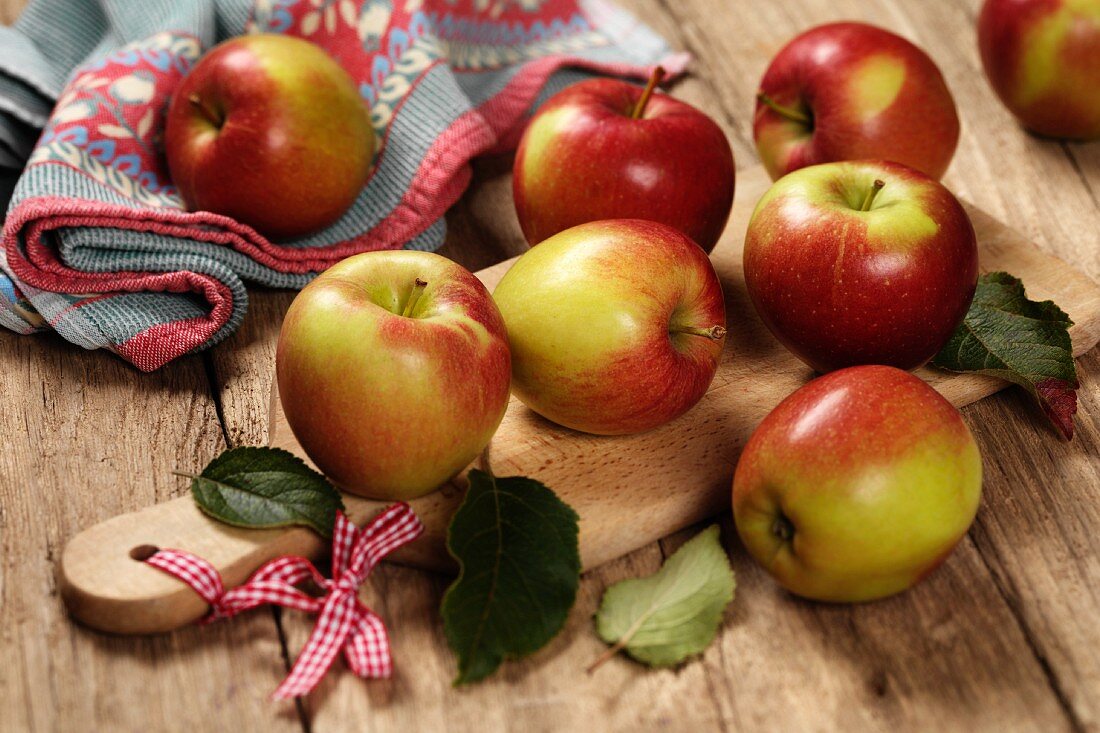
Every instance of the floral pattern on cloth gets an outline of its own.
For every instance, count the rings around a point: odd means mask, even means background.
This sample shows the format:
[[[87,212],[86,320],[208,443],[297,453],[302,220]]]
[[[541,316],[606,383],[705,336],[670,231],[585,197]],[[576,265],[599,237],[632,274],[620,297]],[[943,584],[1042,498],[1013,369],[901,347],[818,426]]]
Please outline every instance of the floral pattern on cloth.
[[[94,63],[77,70],[66,92],[61,96],[36,148],[28,162],[28,166],[51,162],[67,164],[124,195],[143,204],[183,208],[178,192],[171,184],[160,148],[166,106],[174,88],[201,54],[201,44],[196,37],[162,33],[141,42],[128,45]]]
[[[443,215],[468,185],[471,157],[513,147],[532,108],[557,88],[593,72],[642,77],[658,62],[676,73],[686,62],[636,19],[602,0],[254,0],[191,0],[181,13],[193,25],[152,33],[91,57],[73,69],[18,183],[6,218],[0,261],[0,324],[24,333],[50,328],[84,348],[107,348],[146,371],[226,338],[239,324],[247,308],[246,282],[297,289],[336,261],[359,252],[391,248],[436,249],[446,233]],[[379,142],[369,180],[351,209],[327,229],[295,240],[272,242],[241,222],[208,212],[186,212],[164,164],[162,140],[165,107],[180,80],[208,47],[221,39],[211,31],[234,19],[240,31],[285,33],[306,38],[327,50],[352,76],[370,110]],[[64,43],[64,25],[53,32]]]

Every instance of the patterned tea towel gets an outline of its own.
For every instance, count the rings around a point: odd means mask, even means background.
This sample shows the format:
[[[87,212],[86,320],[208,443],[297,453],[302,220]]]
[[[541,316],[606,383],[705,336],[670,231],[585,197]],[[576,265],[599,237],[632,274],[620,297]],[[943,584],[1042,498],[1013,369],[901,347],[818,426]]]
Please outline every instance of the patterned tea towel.
[[[472,156],[513,147],[532,108],[552,92],[592,72],[642,77],[658,62],[675,74],[687,61],[635,18],[602,0],[80,0],[33,0],[13,28],[0,27],[0,192],[22,166],[7,213],[0,262],[0,324],[22,333],[51,329],[83,348],[108,348],[143,370],[152,370],[181,355],[219,342],[239,325],[246,309],[245,281],[276,287],[299,288],[318,272],[352,253],[387,248],[435,249],[444,241],[444,213],[467,186]],[[324,47],[350,73],[370,107],[379,143],[370,180],[351,209],[329,228],[293,241],[272,242],[235,220],[205,212],[186,213],[167,173],[159,145],[165,106],[176,84],[207,47],[228,37],[245,32],[277,32],[301,36]]]

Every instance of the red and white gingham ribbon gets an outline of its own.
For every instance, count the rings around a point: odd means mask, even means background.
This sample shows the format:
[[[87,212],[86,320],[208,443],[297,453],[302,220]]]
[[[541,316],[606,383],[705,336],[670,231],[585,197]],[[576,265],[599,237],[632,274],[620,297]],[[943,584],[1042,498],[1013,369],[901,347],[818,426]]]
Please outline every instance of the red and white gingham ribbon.
[[[353,673],[365,678],[389,677],[393,671],[388,636],[382,620],[358,599],[358,588],[380,560],[389,553],[419,536],[425,528],[407,503],[398,503],[388,507],[362,529],[357,529],[342,512],[337,512],[333,536],[332,579],[325,578],[310,561],[302,557],[284,556],[266,563],[239,587],[226,591],[220,574],[208,561],[182,550],[162,549],[147,559],[147,563],[185,582],[211,605],[211,611],[200,623],[231,617],[257,606],[270,603],[320,615],[311,635],[287,677],[272,696],[278,699],[305,695],[313,689],[331,665],[341,648]],[[308,579],[328,592],[322,597],[313,597],[295,587]]]

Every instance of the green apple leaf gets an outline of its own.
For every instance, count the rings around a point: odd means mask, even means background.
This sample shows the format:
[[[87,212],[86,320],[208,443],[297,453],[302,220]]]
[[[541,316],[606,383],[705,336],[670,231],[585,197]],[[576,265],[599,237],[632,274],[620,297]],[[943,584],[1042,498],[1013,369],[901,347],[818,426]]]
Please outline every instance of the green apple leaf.
[[[304,524],[326,538],[331,537],[336,511],[344,508],[340,494],[323,475],[308,467],[302,460],[285,450],[262,447],[238,447],[224,452],[209,463],[200,475],[177,473],[192,479],[191,489],[194,500],[202,511],[217,520],[239,527],[265,528]]]
[[[678,664],[690,656],[702,652],[714,639],[725,608],[734,598],[735,578],[727,556],[719,541],[719,528],[714,524],[687,542],[668,558],[660,570],[647,578],[623,580],[607,589],[596,617],[598,635],[612,646],[589,668],[590,672],[622,649],[636,660],[652,666],[668,666]]]
[[[455,685],[478,681],[493,673],[506,658],[519,658],[539,650],[561,630],[575,599],[580,575],[577,513],[540,482],[524,477],[499,478],[483,471],[471,470],[467,495],[455,514],[448,530],[447,547],[460,566],[460,573],[443,598],[441,612],[448,643],[459,659]]]
[[[1073,417],[1077,410],[1077,378],[1068,328],[1074,323],[1053,301],[1038,302],[1027,299],[1021,280],[1003,272],[993,272],[980,277],[975,295],[968,312],[950,340],[932,362],[934,366],[958,372],[977,372],[998,377],[1019,385],[1036,398],[1045,413],[1066,439],[1073,437]]]

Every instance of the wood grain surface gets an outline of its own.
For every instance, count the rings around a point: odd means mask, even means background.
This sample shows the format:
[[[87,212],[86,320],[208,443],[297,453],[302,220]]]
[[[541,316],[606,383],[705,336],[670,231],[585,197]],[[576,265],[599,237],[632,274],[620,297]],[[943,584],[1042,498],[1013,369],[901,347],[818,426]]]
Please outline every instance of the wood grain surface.
[[[180,496],[187,487],[169,471],[200,467],[227,445],[265,444],[275,334],[292,294],[254,289],[242,330],[214,349],[143,376],[105,353],[86,353],[51,336],[23,337],[0,331],[0,431],[9,447],[0,457],[0,724],[2,730],[378,731],[401,730],[666,730],[1100,731],[1100,349],[1079,360],[1080,405],[1074,442],[1058,441],[1025,397],[1009,390],[963,410],[983,452],[986,475],[982,505],[972,531],[940,571],[910,592],[882,602],[857,606],[812,604],[789,597],[752,563],[722,519],[739,586],[717,640],[700,659],[675,670],[650,671],[625,659],[615,659],[590,678],[582,669],[603,647],[592,632],[591,615],[608,583],[653,571],[694,529],[661,540],[585,575],[566,633],[532,659],[506,665],[496,677],[472,688],[451,688],[454,661],[444,642],[436,608],[448,578],[410,568],[380,566],[362,595],[390,624],[398,667],[393,680],[369,683],[337,670],[302,705],[266,701],[311,629],[309,617],[256,611],[231,622],[149,638],[117,638],[89,631],[65,617],[54,578],[59,549],[80,530],[110,517]],[[979,0],[772,0],[619,0],[698,60],[675,94],[712,114],[726,129],[741,167],[752,166],[751,111],[756,84],[771,57],[791,35],[818,22],[858,18],[890,28],[925,47],[944,71],[963,120],[963,139],[945,182],[957,193],[1096,279],[1100,278],[1100,145],[1039,140],[1021,131],[995,99],[981,74],[973,33]],[[523,251],[510,202],[509,160],[498,158],[476,162],[474,184],[449,216],[448,255],[478,270]],[[23,0],[0,0],[0,18],[15,18]]]

